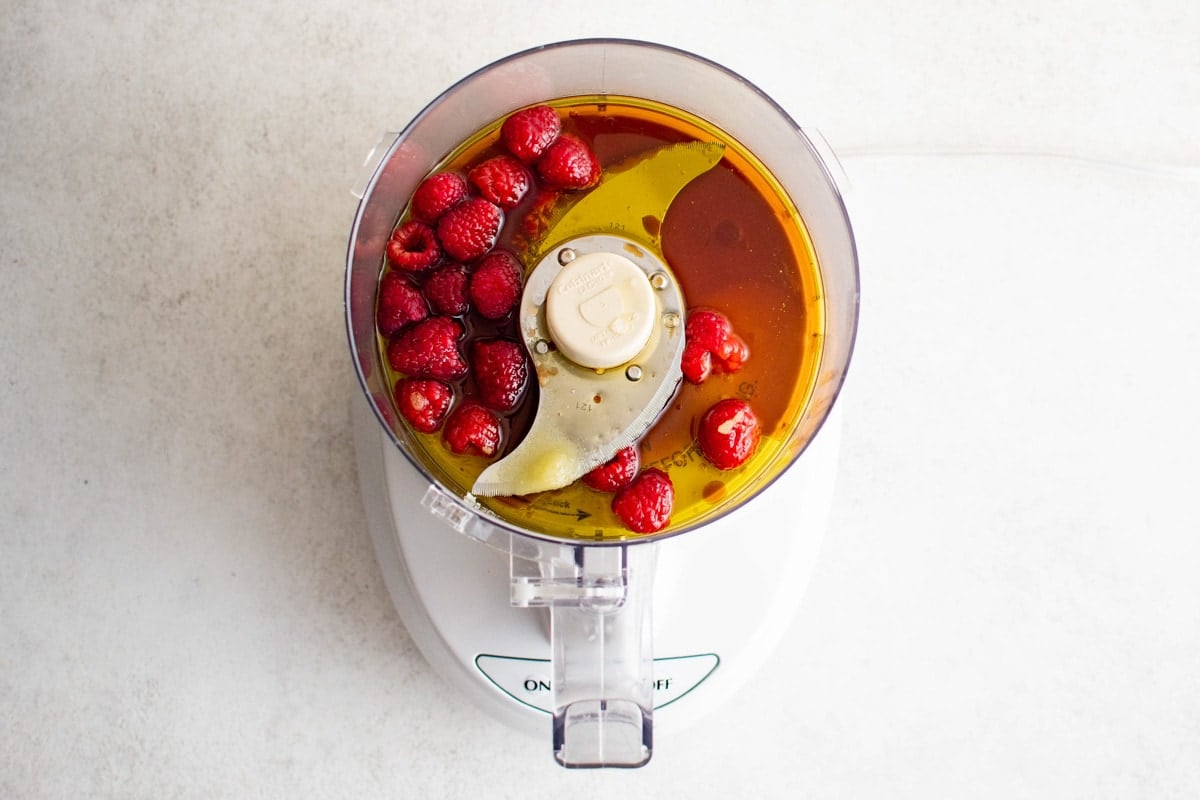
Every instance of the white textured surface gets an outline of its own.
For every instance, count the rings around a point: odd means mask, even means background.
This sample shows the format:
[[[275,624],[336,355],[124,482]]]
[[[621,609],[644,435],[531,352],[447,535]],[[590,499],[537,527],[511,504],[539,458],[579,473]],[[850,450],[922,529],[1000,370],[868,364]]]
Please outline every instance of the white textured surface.
[[[747,75],[843,150],[1033,150],[1200,170],[1200,13],[1192,2],[1129,4],[919,3],[886,11],[874,3],[712,5],[616,1],[611,12],[463,2],[449,12],[407,2],[329,6],[305,1],[223,7],[198,3],[8,3],[0,17],[0,253],[5,289],[0,319],[0,798],[510,797],[561,792],[665,797],[882,797],[1193,798],[1200,794],[1200,532],[1193,497],[1200,455],[1199,183],[1065,159],[1021,157],[848,157],[863,264],[863,326],[845,402],[843,475],[827,545],[800,616],[758,683],[695,730],[659,743],[653,764],[635,773],[570,773],[553,766],[547,743],[513,736],[446,691],[400,627],[376,568],[357,495],[348,422],[349,365],[341,319],[341,273],[356,166],[381,130],[397,128],[449,82],[507,52],[554,39],[603,34],[655,39],[702,53]]]

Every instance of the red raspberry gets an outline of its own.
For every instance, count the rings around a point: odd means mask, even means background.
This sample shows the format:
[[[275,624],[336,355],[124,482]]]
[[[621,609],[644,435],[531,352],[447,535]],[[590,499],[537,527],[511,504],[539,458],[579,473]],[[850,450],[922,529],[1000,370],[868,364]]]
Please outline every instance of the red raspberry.
[[[685,328],[686,342],[682,362],[684,377],[694,384],[702,383],[713,371],[731,373],[739,371],[749,356],[749,348],[745,341],[734,332],[730,320],[718,311],[704,309],[689,312]]]
[[[471,348],[471,367],[482,403],[492,409],[504,413],[512,412],[518,404],[527,384],[528,366],[524,351],[518,343],[507,339],[481,339],[474,342]]]
[[[568,189],[585,189],[595,185],[600,179],[601,167],[597,158],[588,145],[584,141],[573,135],[564,133],[551,144],[537,161],[537,170],[542,179],[550,185]]]
[[[480,261],[471,274],[468,289],[469,298],[472,305],[483,317],[490,319],[501,319],[510,313],[516,306],[520,298],[522,288],[523,272],[520,262],[509,252],[502,250],[495,250]]]
[[[717,353],[732,332],[732,326],[728,318],[719,312],[705,309],[690,312],[687,316],[685,327],[685,335],[688,341],[694,341],[711,352]]]
[[[460,316],[466,313],[469,307],[467,293],[468,273],[461,264],[448,264],[433,271],[425,281],[423,288],[424,295],[434,313],[450,316]]]
[[[541,105],[520,110],[509,116],[501,126],[501,139],[510,152],[523,162],[533,163],[558,136],[561,130],[561,122],[556,111],[549,106]]]
[[[584,484],[593,489],[604,492],[615,492],[630,484],[637,474],[640,467],[640,458],[637,448],[628,446],[618,451],[611,459],[593,469],[583,476],[582,480]]]
[[[400,412],[415,430],[425,433],[432,433],[438,430],[453,400],[453,389],[442,381],[422,379],[402,379],[396,382],[394,394],[396,404]]]
[[[415,218],[430,224],[436,223],[442,215],[460,203],[468,197],[469,189],[462,176],[454,172],[439,172],[425,179],[415,191],[412,200],[412,213]]]
[[[489,457],[498,452],[501,436],[501,424],[495,414],[483,406],[471,400],[465,400],[450,413],[443,431],[443,438],[449,448],[456,454],[471,454]]]
[[[702,454],[716,467],[724,471],[743,465],[756,450],[760,440],[760,426],[757,418],[748,404],[744,400],[728,398],[717,402],[703,414],[699,422],[698,441]]]
[[[457,348],[457,341],[463,333],[461,325],[451,317],[435,316],[421,321],[403,330],[388,343],[387,358],[393,369],[410,377],[454,381],[466,375],[468,367]]]
[[[732,373],[739,371],[749,356],[749,348],[745,341],[735,333],[730,333],[719,349],[713,354],[723,372]]]
[[[445,251],[454,259],[464,262],[475,260],[489,251],[494,245],[503,221],[503,214],[500,208],[484,198],[470,198],[451,209],[440,218],[437,227],[437,235]]]
[[[469,171],[468,176],[470,183],[478,189],[482,197],[504,209],[510,209],[516,206],[526,194],[531,184],[531,177],[527,169],[516,159],[507,155],[500,155],[484,161]]]
[[[629,485],[619,490],[613,498],[611,508],[629,530],[639,533],[649,533],[661,530],[669,524],[673,506],[674,492],[672,482],[666,473],[656,468],[650,468],[637,475]]]
[[[420,291],[399,273],[394,271],[387,271],[379,282],[379,296],[376,311],[377,327],[383,336],[388,337],[405,326],[428,317],[428,309]]]
[[[537,190],[528,210],[522,219],[519,229],[520,234],[527,239],[534,240],[544,234],[548,227],[562,194],[561,190],[550,188],[543,188]]]
[[[687,341],[684,348],[681,365],[684,377],[691,383],[698,385],[708,378],[712,371],[712,352],[696,341]]]
[[[441,248],[431,227],[413,219],[399,226],[393,233],[386,247],[388,258],[399,268],[414,272],[423,271],[437,262],[441,256]]]

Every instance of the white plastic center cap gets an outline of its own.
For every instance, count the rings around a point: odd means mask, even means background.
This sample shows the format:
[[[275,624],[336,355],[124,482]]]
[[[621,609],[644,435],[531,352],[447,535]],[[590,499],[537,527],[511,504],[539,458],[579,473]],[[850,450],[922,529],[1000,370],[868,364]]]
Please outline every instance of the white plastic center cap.
[[[629,259],[611,252],[597,252],[580,255],[562,268],[550,284],[546,300],[546,321],[549,332],[559,350],[569,359],[585,367],[603,369],[616,367],[635,357],[645,346],[653,329],[656,306],[654,291],[645,273]]]

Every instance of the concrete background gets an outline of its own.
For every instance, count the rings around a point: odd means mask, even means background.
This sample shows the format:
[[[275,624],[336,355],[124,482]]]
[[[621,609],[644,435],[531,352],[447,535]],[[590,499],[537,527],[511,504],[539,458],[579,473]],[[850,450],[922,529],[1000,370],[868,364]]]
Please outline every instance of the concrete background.
[[[1200,530],[1193,499],[1200,452],[1196,252],[1200,251],[1200,12],[1192,2],[657,3],[618,1],[599,6],[379,3],[299,3],[6,2],[0,15],[0,744],[0,796],[15,798],[307,798],[576,796],[894,798],[1195,798],[1200,792]],[[814,580],[781,648],[752,686],[693,729],[659,743],[653,763],[639,772],[566,772],[552,764],[548,743],[513,735],[455,694],[430,669],[399,622],[378,572],[358,495],[348,416],[353,387],[341,313],[342,264],[355,205],[348,188],[380,131],[397,129],[452,81],[502,55],[544,42],[601,34],[662,41],[718,60],[761,86],[802,122],[819,126],[845,161],[863,262],[863,314],[858,351],[843,398],[843,456],[834,513]]]

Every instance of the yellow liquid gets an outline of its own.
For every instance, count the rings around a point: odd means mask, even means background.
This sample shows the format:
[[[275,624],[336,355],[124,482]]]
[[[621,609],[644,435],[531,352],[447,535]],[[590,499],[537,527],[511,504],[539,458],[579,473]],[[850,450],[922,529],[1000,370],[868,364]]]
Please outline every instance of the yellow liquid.
[[[588,141],[605,167],[667,143],[686,141],[719,141],[726,145],[723,161],[680,191],[664,220],[647,220],[640,236],[656,237],[670,267],[680,282],[688,309],[709,308],[723,312],[750,347],[750,357],[736,374],[715,373],[699,387],[684,381],[659,420],[638,443],[643,468],[657,467],[669,473],[676,493],[669,532],[691,527],[731,509],[781,472],[804,444],[796,435],[797,423],[812,395],[818,371],[824,326],[824,311],[820,275],[810,239],[798,212],[763,165],[740,144],[706,122],[667,106],[638,99],[611,97],[566,98],[548,103],[559,109],[565,128]],[[477,498],[481,507],[522,528],[546,535],[594,540],[636,538],[611,511],[612,494],[597,492],[577,482],[561,489],[522,497]],[[753,458],[730,472],[716,469],[703,458],[696,443],[696,427],[703,412],[726,396],[746,399],[762,425],[762,440]],[[445,448],[439,434],[412,434],[414,455],[454,492],[464,497],[489,461],[477,456],[457,456]],[[531,195],[508,214],[499,245],[513,251],[529,270],[536,262],[537,244],[522,234],[522,222],[537,200]],[[498,119],[445,158],[437,169],[460,169],[500,151]],[[516,445],[527,428],[537,400],[533,390],[506,427],[504,453]],[[468,315],[466,327],[482,336],[507,331]],[[606,230],[606,220],[596,219],[595,231]],[[508,336],[519,341],[514,323]]]

